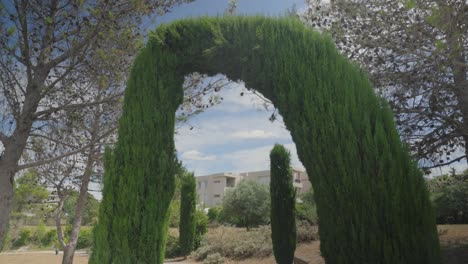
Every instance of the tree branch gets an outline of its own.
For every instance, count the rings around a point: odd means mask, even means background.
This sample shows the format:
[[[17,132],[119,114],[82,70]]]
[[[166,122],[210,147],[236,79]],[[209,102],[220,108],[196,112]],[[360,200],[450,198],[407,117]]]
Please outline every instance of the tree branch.
[[[464,156],[461,156],[457,158],[452,160],[445,163],[441,163],[436,165],[424,167],[421,168],[425,169],[430,169],[439,167],[449,165],[455,162],[457,162],[467,157],[465,156],[467,155],[462,155]]]
[[[58,156],[48,159],[24,164],[18,165],[18,171],[21,170],[25,169],[42,165],[56,161],[69,156],[83,152],[86,149],[92,146],[98,142],[99,140],[108,136],[114,132],[118,127],[119,126],[114,126],[104,133],[90,142],[86,145],[73,151],[68,152]]]
[[[73,104],[65,105],[58,107],[52,107],[46,110],[40,111],[35,113],[33,117],[39,117],[39,116],[51,114],[59,111],[66,110],[72,110],[83,109],[81,108],[97,105],[111,101],[122,95],[123,95],[123,91],[112,96],[99,101],[89,102],[91,103]]]

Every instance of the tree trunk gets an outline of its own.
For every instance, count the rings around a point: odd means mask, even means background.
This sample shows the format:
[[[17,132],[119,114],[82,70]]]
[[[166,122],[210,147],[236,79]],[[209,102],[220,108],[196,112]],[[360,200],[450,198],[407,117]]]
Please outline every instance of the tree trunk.
[[[13,196],[13,185],[15,170],[10,169],[14,166],[0,162],[0,252],[3,247],[4,242],[3,239],[5,238],[8,228],[9,216],[12,204]]]
[[[91,148],[87,158],[87,162],[84,174],[83,173],[82,181],[76,207],[73,221],[72,228],[68,244],[64,248],[64,255],[62,260],[62,264],[72,264],[76,248],[80,230],[82,220],[82,216],[84,208],[86,203],[88,192],[88,187],[93,170],[94,159],[93,148]]]
[[[33,116],[40,100],[40,88],[44,82],[48,74],[49,73],[45,72],[40,74],[29,83],[27,87],[27,91],[23,106],[21,113],[16,121],[16,127],[12,135],[7,139],[2,142],[4,146],[4,153],[0,155],[0,249],[2,248],[7,230],[9,220],[9,216],[12,204],[13,195],[14,177],[18,169],[18,162],[20,159],[27,142],[33,122]]]
[[[462,41],[456,33],[461,31],[459,28],[454,34],[450,29],[447,35],[447,42],[449,46],[450,52],[450,56],[452,59],[452,66],[454,82],[455,92],[457,96],[459,110],[461,111],[463,122],[462,126],[459,130],[463,136],[465,152],[465,159],[468,163],[468,90],[467,69],[467,62],[465,58],[465,53]]]

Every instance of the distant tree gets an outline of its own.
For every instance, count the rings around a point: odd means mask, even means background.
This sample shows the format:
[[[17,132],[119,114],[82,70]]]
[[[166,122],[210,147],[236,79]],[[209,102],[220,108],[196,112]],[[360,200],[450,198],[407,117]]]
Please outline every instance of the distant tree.
[[[196,192],[196,182],[193,173],[186,173],[181,179],[181,192],[180,211],[179,240],[180,252],[185,258],[192,250],[194,245],[194,241],[196,225],[196,221],[195,216],[197,195]]]
[[[270,216],[270,196],[268,186],[259,183],[254,181],[243,180],[233,189],[227,191],[223,199],[223,214],[225,218],[229,219],[229,221],[241,226],[246,227],[248,231],[252,227],[264,224],[268,224]]]
[[[85,226],[89,226],[94,225],[97,221],[99,209],[99,201],[92,195],[88,193],[87,196],[82,213],[82,219],[81,224]],[[64,203],[63,207],[63,211],[67,216],[68,223],[72,223],[75,216],[76,208],[79,197],[79,193],[76,191],[72,191],[68,196]]]
[[[468,224],[468,172],[465,172],[461,174],[452,173],[451,175],[442,175],[428,180],[428,185],[430,192],[430,197],[434,204],[436,210],[437,222],[439,224]]]
[[[51,210],[47,205],[50,194],[50,192],[41,184],[37,175],[37,171],[33,169],[29,169],[20,177],[15,182],[15,194],[13,202],[12,219],[13,224],[19,224],[23,221],[19,219],[24,219],[26,214],[34,215],[34,219],[43,220],[47,217],[50,210]]]
[[[184,2],[180,0],[146,1],[139,0],[133,1],[75,1],[70,0],[58,1],[31,1],[14,0],[0,2],[0,144],[2,151],[0,155],[0,249],[6,232],[12,200],[14,176],[20,170],[48,162],[58,160],[67,155],[71,155],[87,148],[87,144],[74,146],[71,152],[47,157],[42,161],[20,162],[27,150],[33,150],[34,138],[48,139],[47,135],[52,127],[61,127],[55,121],[61,119],[72,111],[79,115],[79,110],[102,104],[116,97],[104,97],[98,100],[88,90],[89,86],[98,83],[102,85],[114,84],[116,88],[125,80],[130,62],[142,42],[142,37],[139,28],[144,16],[152,14],[163,14],[176,4]],[[50,144],[67,143],[50,140]]]
[[[369,72],[374,86],[380,93],[388,99],[392,108],[403,140],[408,143],[413,154],[421,161],[421,165],[427,169],[450,164],[462,160],[466,161],[468,134],[468,2],[463,0],[407,0],[399,1],[377,0],[373,1],[351,0],[308,0],[307,10],[300,15],[305,22],[315,28],[331,34],[342,52]]]
[[[270,162],[271,180],[270,185],[271,207],[271,234],[275,259],[278,264],[289,264],[293,263],[295,248],[296,250],[296,229],[295,214],[296,192],[292,182],[293,180],[290,164],[290,154],[282,145],[276,144],[270,153]]]
[[[237,0],[229,0],[228,6],[225,10],[225,14],[228,15],[234,15],[236,13],[238,4]]]

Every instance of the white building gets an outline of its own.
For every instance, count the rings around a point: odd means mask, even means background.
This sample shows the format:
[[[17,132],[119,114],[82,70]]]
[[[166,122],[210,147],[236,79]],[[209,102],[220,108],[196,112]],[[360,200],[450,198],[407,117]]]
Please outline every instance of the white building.
[[[196,189],[200,203],[206,207],[212,207],[221,204],[226,190],[233,188],[242,180],[253,180],[263,184],[270,184],[270,170],[265,170],[261,171],[246,172],[237,174],[231,173],[218,173],[209,175],[199,176],[196,177],[197,184]],[[309,191],[311,187],[308,176],[304,171],[296,169],[292,169],[293,177],[293,184],[298,194]]]

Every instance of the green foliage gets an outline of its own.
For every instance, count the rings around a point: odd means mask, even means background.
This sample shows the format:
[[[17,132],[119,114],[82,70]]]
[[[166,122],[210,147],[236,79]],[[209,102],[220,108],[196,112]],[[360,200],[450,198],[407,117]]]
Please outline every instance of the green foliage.
[[[431,193],[431,199],[433,202],[436,209],[437,223],[440,224],[468,224],[468,173],[466,172],[459,175],[455,174],[436,177],[428,181],[428,186]]]
[[[314,197],[313,189],[312,189],[307,192],[300,195],[299,198],[302,202],[303,203],[296,203],[295,208],[296,206],[296,219],[303,221],[307,221],[310,224],[318,224],[318,220],[317,211],[316,205]]]
[[[93,230],[89,228],[82,228],[79,233],[76,249],[90,248],[92,246],[93,242]]]
[[[13,240],[12,243],[12,248],[14,249],[18,248],[22,246],[28,245],[31,241],[32,236],[32,232],[30,229],[24,228],[20,230],[19,233],[18,237]]]
[[[83,209],[82,218],[82,225],[89,226],[96,225],[99,212],[99,201],[92,195],[88,193],[87,195],[86,202]],[[68,222],[72,222],[74,216],[79,195],[79,192],[75,191],[71,191],[73,192],[66,198],[64,203],[63,208],[64,213],[68,216],[67,218]]]
[[[296,247],[296,231],[295,214],[296,192],[292,180],[292,175],[290,167],[290,154],[282,145],[276,144],[270,153],[270,166],[271,178],[270,185],[271,207],[271,230],[274,256],[278,264],[292,264]]]
[[[16,179],[14,192],[15,194],[13,202],[13,212],[12,216],[17,215],[16,219],[18,222],[19,218],[27,218],[23,213],[34,215],[34,220],[40,219],[44,219],[45,215],[48,211],[43,203],[49,196],[49,193],[47,189],[39,183],[39,178],[36,170],[28,170],[24,175]]]
[[[271,231],[269,226],[262,226],[258,228],[253,228],[248,231],[243,229],[221,226],[220,227],[210,230],[210,234],[207,235],[200,248],[197,249],[194,254],[195,259],[199,261],[206,259],[209,255],[217,253],[226,258],[235,259],[242,259],[254,257],[259,258],[270,256],[272,254]]]
[[[220,210],[218,207],[211,207],[213,208],[209,208],[207,215],[210,222],[217,221],[219,216]]]
[[[175,199],[171,201],[169,209],[169,227],[178,227],[180,222],[180,199]]]
[[[221,18],[203,18],[183,20],[167,25],[162,25],[150,35],[148,44],[141,50],[134,63],[127,85],[118,141],[114,150],[106,152],[103,199],[95,235],[95,246],[89,263],[163,263],[169,206],[174,192],[174,177],[176,169],[174,145],[174,114],[183,97],[182,85],[185,75],[194,72],[210,74],[223,73],[232,80],[243,80],[247,86],[258,90],[277,107],[296,144],[298,155],[309,173],[314,189],[320,223],[321,253],[327,263],[413,263],[436,264],[441,262],[439,244],[433,211],[422,175],[401,142],[387,103],[377,98],[366,75],[339,53],[331,39],[307,28],[299,21],[288,18],[239,17],[230,16]],[[244,184],[244,195],[253,197],[243,205],[257,204],[246,209],[240,206],[242,199],[233,191],[226,203],[236,215],[241,224],[249,226],[268,220],[268,193],[252,195],[254,184]],[[232,212],[225,207],[225,213]]]
[[[180,251],[179,242],[179,238],[175,236],[169,235],[168,236],[166,241],[165,256],[167,258],[173,258],[177,257],[181,255]]]
[[[52,245],[55,239],[56,241],[57,237],[57,231],[56,229],[52,229],[46,232],[46,233],[40,242],[40,244],[42,247],[46,247]]]
[[[248,229],[251,227],[255,227],[269,223],[270,211],[270,196],[268,186],[262,184],[255,181],[251,181],[243,180],[234,188],[226,192],[223,201],[223,218],[228,222]]]
[[[308,242],[318,240],[318,227],[319,226],[310,224],[308,221],[298,220],[296,222],[296,241],[299,243],[304,242]]]
[[[208,218],[202,210],[197,210],[195,214],[195,220],[196,224],[195,229],[194,245],[193,249],[197,249],[200,245],[204,237],[208,230]]]
[[[181,189],[180,215],[179,234],[179,241],[180,253],[185,256],[189,255],[192,250],[194,245],[194,241],[196,225],[196,220],[195,216],[196,208],[196,182],[193,173],[188,173],[182,178]]]
[[[47,230],[45,225],[43,221],[41,219],[38,224],[34,229],[33,234],[33,239],[36,244],[42,244],[42,242],[47,233]]]

